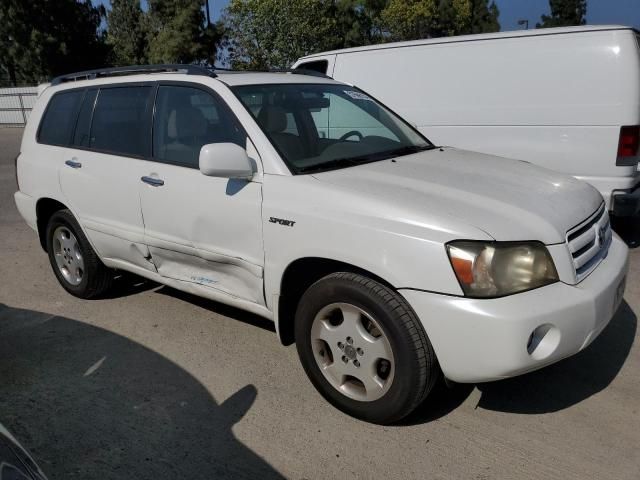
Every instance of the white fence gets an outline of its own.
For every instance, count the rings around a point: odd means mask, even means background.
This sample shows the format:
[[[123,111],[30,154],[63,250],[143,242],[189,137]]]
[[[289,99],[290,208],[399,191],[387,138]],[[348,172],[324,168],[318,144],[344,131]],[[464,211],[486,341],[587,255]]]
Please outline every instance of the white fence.
[[[10,88],[0,88],[0,126],[23,126],[26,122],[33,107],[37,96],[37,87],[15,87]]]

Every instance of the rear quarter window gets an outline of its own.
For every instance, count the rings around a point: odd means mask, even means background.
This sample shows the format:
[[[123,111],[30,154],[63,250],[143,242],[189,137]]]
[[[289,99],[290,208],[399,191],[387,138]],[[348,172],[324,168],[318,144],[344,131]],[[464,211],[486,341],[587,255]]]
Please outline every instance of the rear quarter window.
[[[59,92],[53,95],[49,102],[41,122],[38,135],[38,142],[45,144],[65,146],[69,144],[77,115],[78,109],[84,93],[83,89],[66,92]]]

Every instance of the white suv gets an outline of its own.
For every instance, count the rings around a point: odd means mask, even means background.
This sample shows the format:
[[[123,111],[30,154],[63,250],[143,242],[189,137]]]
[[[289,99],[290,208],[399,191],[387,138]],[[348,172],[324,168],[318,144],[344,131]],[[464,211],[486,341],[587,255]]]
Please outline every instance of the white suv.
[[[448,148],[436,147],[398,116],[359,89],[323,77],[288,73],[219,73],[193,66],[148,66],[85,72],[56,79],[41,94],[26,127],[17,166],[19,189],[14,198],[26,222],[37,231],[58,280],[69,293],[84,298],[98,297],[110,286],[116,268],[272,319],[284,344],[296,343],[302,364],[317,390],[335,406],[356,417],[381,424],[398,421],[421,403],[441,374],[455,382],[479,382],[514,376],[556,362],[585,348],[606,326],[622,300],[629,250],[611,229],[602,197],[593,187],[572,178],[517,161]]]

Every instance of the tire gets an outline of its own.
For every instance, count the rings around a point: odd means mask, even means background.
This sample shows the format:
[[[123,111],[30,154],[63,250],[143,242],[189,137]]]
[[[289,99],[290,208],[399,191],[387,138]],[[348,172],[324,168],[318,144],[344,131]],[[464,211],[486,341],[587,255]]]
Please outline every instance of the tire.
[[[91,246],[75,218],[69,210],[61,210],[54,213],[49,220],[46,230],[46,244],[50,263],[56,277],[63,288],[71,294],[79,298],[88,299],[99,297],[107,291],[113,282],[114,275],[113,271],[104,266]]]
[[[301,298],[296,312],[295,323],[296,346],[302,365],[312,383],[321,395],[337,408],[354,417],[377,424],[388,424],[397,422],[412,412],[427,396],[440,375],[439,365],[427,335],[413,310],[402,296],[390,288],[362,275],[351,273],[333,273],[312,284]]]

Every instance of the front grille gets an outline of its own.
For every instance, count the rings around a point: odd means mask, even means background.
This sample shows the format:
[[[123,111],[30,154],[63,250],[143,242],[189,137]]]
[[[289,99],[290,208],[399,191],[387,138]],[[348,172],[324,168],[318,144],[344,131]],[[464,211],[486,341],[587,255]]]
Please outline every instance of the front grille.
[[[567,233],[567,242],[573,261],[577,281],[580,281],[588,275],[599,264],[602,259],[606,257],[612,238],[612,232],[608,212],[604,204],[587,219],[571,229]]]

